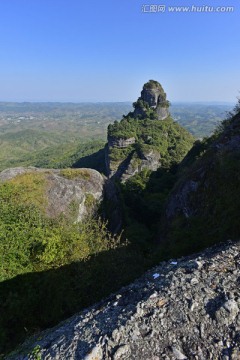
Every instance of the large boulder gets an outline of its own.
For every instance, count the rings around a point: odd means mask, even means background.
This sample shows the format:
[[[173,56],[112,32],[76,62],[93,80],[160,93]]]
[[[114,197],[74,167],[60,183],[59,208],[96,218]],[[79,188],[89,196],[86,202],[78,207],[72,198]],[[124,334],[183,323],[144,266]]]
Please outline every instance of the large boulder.
[[[35,182],[36,185],[38,177],[44,181],[43,196],[46,200],[45,214],[51,217],[56,217],[61,214],[67,215],[71,211],[71,214],[74,213],[74,217],[73,221],[80,221],[90,213],[91,213],[103,197],[103,191],[105,182],[105,178],[98,172],[96,170],[83,168],[79,169],[43,169],[32,167],[20,167],[3,170],[0,174],[0,181],[5,182],[10,182],[14,179],[20,182],[23,187],[26,180],[27,183],[26,174],[34,176]],[[70,210],[74,208],[74,212]]]

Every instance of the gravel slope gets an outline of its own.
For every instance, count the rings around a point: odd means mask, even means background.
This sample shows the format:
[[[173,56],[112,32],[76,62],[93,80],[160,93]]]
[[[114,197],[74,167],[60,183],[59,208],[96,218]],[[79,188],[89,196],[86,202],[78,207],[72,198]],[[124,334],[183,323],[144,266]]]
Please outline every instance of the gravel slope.
[[[210,248],[199,254],[167,262],[163,262],[130,285],[123,288],[117,293],[53,328],[24,344],[20,353],[8,357],[8,359],[68,359],[103,360],[114,359],[161,360],[186,359],[207,360],[211,359],[240,360],[240,243],[229,242]]]

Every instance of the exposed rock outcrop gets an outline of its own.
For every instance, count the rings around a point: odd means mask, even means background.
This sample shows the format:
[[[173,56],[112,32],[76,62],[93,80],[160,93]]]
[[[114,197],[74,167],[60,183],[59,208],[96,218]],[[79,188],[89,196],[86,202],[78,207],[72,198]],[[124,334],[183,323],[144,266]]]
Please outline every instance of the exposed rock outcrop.
[[[132,284],[123,288],[117,293],[64,322],[58,326],[39,335],[24,344],[18,353],[7,358],[22,360],[33,359],[36,354],[43,360],[59,359],[112,360],[149,359],[160,360],[164,359],[169,360],[185,359],[192,360],[214,360],[219,359],[238,360],[240,356],[240,292],[239,288],[240,270],[240,243],[230,242],[207,249],[201,253],[188,257],[161,263]]]
[[[108,136],[108,146],[111,147],[121,148],[125,148],[131,145],[135,144],[136,140],[134,137],[129,138],[127,139],[114,137]]]
[[[193,168],[189,172],[187,178],[186,177],[179,183],[169,199],[166,211],[167,218],[169,219],[173,218],[177,215],[182,214],[187,218],[200,212],[205,209],[207,199],[206,194],[206,190],[208,193],[210,187],[215,187],[214,181],[215,175],[219,162],[223,162],[225,158],[236,155],[236,163],[237,161],[237,154],[240,150],[240,134],[232,132],[228,129],[221,137],[212,143],[207,149],[203,157],[196,162],[194,164]],[[240,124],[240,115],[238,120]],[[212,194],[214,196],[214,190]]]
[[[169,107],[169,103],[166,99],[166,94],[163,89],[160,83],[151,79],[150,81],[144,84],[143,89],[141,92],[141,98],[140,96],[135,104],[134,103],[135,108],[134,112],[134,116],[139,116],[146,117],[148,108],[154,109],[156,112],[158,120],[162,120],[168,117],[169,113],[168,109]]]
[[[92,212],[94,207],[102,200],[105,182],[105,178],[95,170],[91,169],[61,169],[63,170],[55,169],[43,169],[31,167],[26,168],[20,167],[18,168],[12,168],[4,170],[0,174],[0,181],[9,181],[14,178],[28,174],[44,174],[44,178],[46,183],[45,192],[44,196],[46,197],[46,214],[51,217],[55,217],[62,213],[67,215],[73,204],[76,209],[74,221],[80,221],[87,215]]]
[[[163,156],[168,157],[168,153],[181,152],[176,150],[181,143],[185,145],[189,143],[187,150],[191,147],[193,140],[191,135],[172,120],[169,113],[169,103],[166,98],[166,94],[159,82],[151,80],[142,87],[141,95],[135,103],[133,103],[134,111],[123,117],[120,123],[116,121],[108,126],[108,142],[105,149],[105,161],[108,176],[117,178],[124,182],[141,171],[146,168],[152,171],[158,170],[162,163],[160,160]]]
[[[124,167],[121,176],[120,174],[122,182],[124,182],[136,174],[140,172],[144,169],[148,169],[152,171],[156,171],[160,165],[160,157],[161,159],[159,152],[153,149],[149,149],[149,150],[144,152],[140,151],[138,153],[136,152],[131,155],[131,158],[128,164],[124,170]]]
[[[178,166],[174,183],[167,196],[166,201],[159,216],[159,226],[156,238],[158,242],[167,252],[172,254],[181,255],[199,250],[203,246],[207,246],[224,240],[229,237],[234,240],[239,238],[239,218],[240,200],[239,195],[240,189],[239,184],[240,154],[240,109],[238,105],[232,115],[217,128],[215,133],[209,138],[202,141],[197,141],[186,156]]]

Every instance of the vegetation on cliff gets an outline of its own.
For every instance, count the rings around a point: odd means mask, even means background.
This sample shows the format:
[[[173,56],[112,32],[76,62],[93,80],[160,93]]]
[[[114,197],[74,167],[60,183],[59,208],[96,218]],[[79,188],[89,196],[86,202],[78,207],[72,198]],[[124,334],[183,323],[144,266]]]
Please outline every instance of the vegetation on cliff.
[[[239,196],[240,190],[239,181],[240,171],[240,100],[230,116],[218,126],[214,134],[209,138],[204,140],[196,145],[188,155],[182,164],[177,175],[178,180],[168,199],[166,207],[166,213],[162,221],[160,238],[164,240],[169,253],[179,255],[198,250],[217,242],[223,241],[229,238],[234,239],[238,239],[240,235],[239,217],[240,209],[240,200]]]
[[[170,117],[164,120],[149,120],[151,119],[137,120],[132,117],[127,116],[118,123],[116,122],[108,127],[108,134],[110,137],[127,139],[135,136],[136,142],[133,148],[141,150],[141,149],[146,150],[153,149],[159,152],[163,163],[169,165],[173,163],[178,163],[186,154],[191,147],[194,141],[194,137],[177,123],[173,121]],[[117,148],[113,150],[116,152],[115,158],[112,155],[111,159],[114,160],[114,159],[119,160],[117,153],[122,151]],[[121,160],[125,160],[123,156]]]
[[[74,201],[69,204],[69,210],[54,217],[47,216],[49,180],[44,172],[27,172],[0,183],[0,283],[0,307],[1,311],[0,326],[0,353],[7,351],[26,337],[40,329],[50,326],[106,294],[106,289],[109,285],[107,279],[102,278],[98,288],[95,283],[99,276],[105,275],[107,268],[114,269],[110,261],[114,260],[110,256],[104,263],[102,258],[98,260],[97,255],[119,250],[119,260],[114,259],[115,273],[119,262],[126,258],[125,248],[126,244],[120,242],[119,236],[112,235],[108,230],[105,222],[96,216],[90,215],[81,222],[75,222],[78,205]],[[83,180],[89,181],[90,176],[86,169],[64,169],[59,174],[71,182],[80,176]],[[85,205],[92,207],[95,200],[90,193],[86,195]]]
[[[69,205],[69,210],[62,213],[55,217],[49,217],[46,212],[48,204],[48,200],[46,192],[48,187],[48,180],[45,173],[39,173],[29,172],[15,177],[3,183],[0,183],[0,202],[1,206],[0,223],[0,250],[1,258],[0,281],[6,280],[20,274],[31,272],[40,271],[53,268],[57,268],[73,261],[88,259],[92,254],[107,250],[115,245],[115,240],[106,229],[106,225],[99,220],[89,217],[79,224],[75,222],[77,203],[71,202]],[[80,176],[87,180],[90,180],[90,175],[85,169],[63,169],[60,175],[69,179],[75,179]],[[87,198],[88,203],[95,199],[89,194]]]
[[[0,277],[0,308],[1,312],[0,327],[0,354],[5,353],[32,334],[51,326],[95,302],[133,280],[151,266],[163,259],[188,253],[207,246],[216,241],[239,238],[240,233],[238,217],[240,210],[239,196],[240,140],[240,102],[234,112],[216,131],[211,138],[194,142],[194,138],[170,117],[158,121],[154,116],[136,116],[131,113],[109,127],[109,137],[119,139],[135,138],[135,142],[125,147],[111,146],[108,154],[110,162],[116,163],[116,170],[129,156],[131,161],[130,177],[123,183],[116,177],[106,204],[102,204],[101,210],[107,218],[107,206],[112,214],[115,210],[111,195],[118,197],[117,204],[121,209],[123,229],[122,237],[113,235],[108,231],[106,223],[92,213],[81,223],[77,223],[73,219],[78,207],[74,201],[70,203],[67,211],[56,216],[47,215],[49,180],[46,174],[30,172],[12,178],[0,184],[0,202],[1,206],[0,223],[0,254],[1,258]],[[83,188],[90,182],[88,170],[74,169],[90,163],[99,169],[104,169],[104,151],[100,142],[93,142],[85,150],[81,147],[61,152],[59,147],[51,160],[51,152],[44,158],[44,152],[38,160],[39,166],[58,167],[57,174],[64,181],[68,181],[77,187],[75,181],[84,182]],[[85,205],[91,208],[96,199],[88,192],[85,197]],[[156,153],[157,168],[153,172],[151,162]],[[154,113],[155,109],[149,106],[149,110]],[[66,192],[62,191],[63,199]],[[68,164],[72,169],[66,169]]]
[[[124,178],[124,172],[128,173],[127,178],[135,174],[141,172],[145,167],[155,171],[159,166],[169,167],[180,162],[193,145],[194,139],[191,134],[172,119],[168,111],[169,103],[166,99],[166,95],[161,85],[155,81],[151,80],[144,85],[141,94],[137,102],[133,103],[134,111],[123,117],[120,123],[116,121],[108,126],[108,161],[109,167],[108,172],[110,175],[117,173],[120,178]],[[128,139],[134,139],[134,144],[127,144]],[[127,170],[127,163],[131,165],[131,170]],[[119,144],[121,140],[123,145]],[[147,159],[147,163],[143,161]],[[152,153],[152,156],[147,156]],[[158,154],[158,161],[156,154]]]
[[[161,216],[165,200],[173,186],[176,179],[176,174],[177,166],[186,155],[191,148],[194,142],[194,138],[187,130],[182,127],[169,116],[160,120],[158,118],[158,110],[169,106],[164,92],[162,87],[158,82],[151,80],[143,86],[140,98],[133,104],[135,111],[131,112],[120,121],[108,126],[108,139],[115,139],[116,144],[118,139],[124,139],[135,138],[134,144],[128,145],[124,144],[124,148],[109,142],[108,150],[109,168],[110,172],[116,173],[115,178],[121,180],[118,186],[121,196],[124,218],[124,227],[126,235],[131,241],[145,243],[147,247],[156,234],[156,224]],[[125,170],[123,166],[126,162]]]
[[[82,157],[84,164],[80,162],[80,166],[93,168],[99,171],[104,172],[98,166],[104,163],[103,149],[106,137],[108,125],[121,118],[122,114],[127,114],[131,109],[131,103],[90,103],[86,104],[36,103],[0,103],[0,170],[17,166],[32,166],[54,168],[70,167]],[[206,104],[172,103],[170,108],[173,118],[194,135],[199,138],[210,135],[217,123],[225,118],[225,112],[232,110],[232,105],[226,104]]]

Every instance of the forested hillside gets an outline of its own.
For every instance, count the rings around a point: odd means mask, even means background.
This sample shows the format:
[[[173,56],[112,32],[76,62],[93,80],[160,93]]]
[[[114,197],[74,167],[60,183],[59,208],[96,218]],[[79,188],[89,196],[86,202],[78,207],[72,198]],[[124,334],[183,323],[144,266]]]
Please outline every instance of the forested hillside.
[[[0,102],[0,170],[10,167],[22,165],[24,166],[55,167],[53,168],[72,166],[73,162],[70,158],[75,157],[77,161],[81,157],[85,157],[98,151],[106,141],[108,125],[116,120],[121,119],[122,115],[126,115],[131,109],[131,103],[83,103],[79,104],[69,103],[6,103]],[[225,104],[221,105],[199,104],[177,104],[173,103],[170,108],[172,116],[177,122],[191,132],[195,137],[200,138],[210,135],[219,121],[223,120],[226,116],[226,112],[232,108],[232,105]],[[90,158],[91,162],[88,166],[84,159],[84,166],[91,167],[95,168]]]
[[[209,139],[197,140],[168,115],[163,119],[155,118],[154,109],[141,102],[143,114],[124,116],[122,121],[113,123],[108,130],[108,151],[102,140],[95,140],[84,145],[71,143],[66,147],[59,143],[51,154],[50,147],[41,150],[38,155],[33,151],[26,163],[20,161],[18,165],[36,165],[40,168],[30,167],[4,170],[0,174],[0,200],[1,204],[0,227],[0,253],[1,259],[0,280],[0,306],[1,310],[0,329],[0,346],[2,354],[6,354],[29,336],[54,325],[130,282],[159,261],[190,253],[230,237],[234,240],[240,237],[239,221],[239,185],[239,104]],[[126,177],[122,179],[117,172],[107,177],[99,173],[106,173],[106,155],[113,161],[122,162],[130,153],[133,160]],[[19,147],[23,145],[14,132],[4,135],[14,140]],[[35,140],[29,129],[26,147],[32,146]],[[118,225],[119,232],[115,234],[110,231],[113,222]],[[153,163],[152,154],[158,154],[157,161]],[[165,116],[165,112],[159,111],[157,116]],[[49,141],[54,141],[49,135]],[[88,169],[90,167],[100,171]]]

